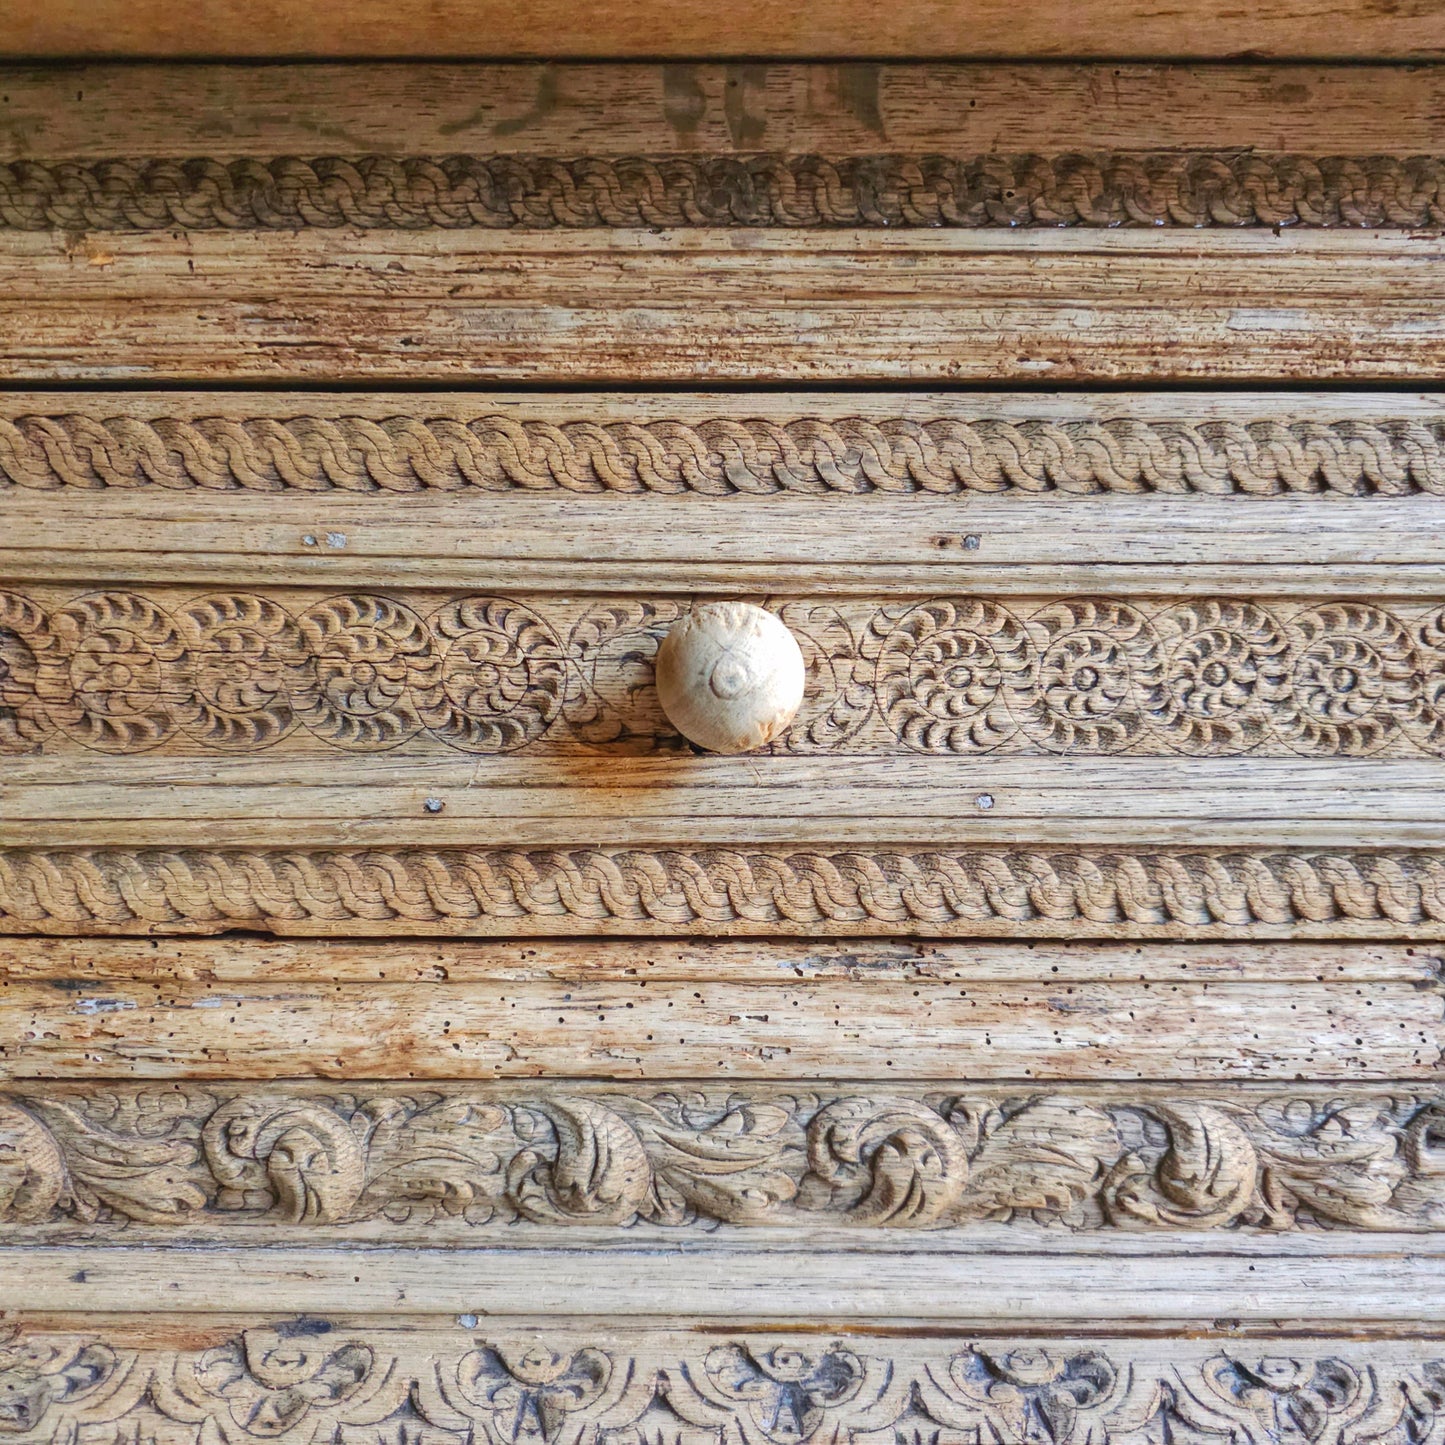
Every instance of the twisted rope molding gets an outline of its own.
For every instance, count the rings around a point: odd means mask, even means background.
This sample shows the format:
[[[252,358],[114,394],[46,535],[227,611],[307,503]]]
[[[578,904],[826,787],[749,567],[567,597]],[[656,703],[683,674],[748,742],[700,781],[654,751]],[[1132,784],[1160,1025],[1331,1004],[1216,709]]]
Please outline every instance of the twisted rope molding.
[[[222,849],[0,849],[0,931],[203,932],[242,926],[297,933],[430,931],[453,934],[717,931],[788,933],[920,932],[940,936],[1066,932],[1073,936],[1341,935],[1385,926],[1413,937],[1445,937],[1445,852],[1151,850],[1147,851],[970,849],[941,851],[622,850],[528,851],[499,849],[309,850]]]
[[[826,157],[802,155],[579,157],[500,156],[275,158],[242,160],[120,158],[95,162],[27,160],[0,166],[0,227],[25,230],[282,229],[347,226],[368,228],[807,227],[1221,226],[1418,227],[1445,223],[1445,158],[1429,155],[1308,156],[1243,152],[1016,154]]]
[[[1094,421],[802,417],[791,421],[721,417],[695,422],[526,421],[493,413],[465,419],[395,415],[379,419],[306,414],[283,418],[159,417],[146,419],[67,412],[0,417],[0,488],[198,488],[207,490],[396,492],[480,490],[642,494],[1002,492],[1229,494],[1445,495],[1445,423],[1385,418],[1367,421],[1145,421],[1125,417]]]

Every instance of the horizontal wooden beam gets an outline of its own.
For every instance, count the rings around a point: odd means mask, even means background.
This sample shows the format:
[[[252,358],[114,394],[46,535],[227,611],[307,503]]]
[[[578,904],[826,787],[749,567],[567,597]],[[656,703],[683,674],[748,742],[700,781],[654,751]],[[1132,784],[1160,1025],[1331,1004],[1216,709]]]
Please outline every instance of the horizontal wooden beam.
[[[0,234],[0,364],[13,381],[501,382],[986,382],[1389,380],[1427,385],[1445,375],[1445,245],[1436,234],[1248,231],[1177,234],[1142,232],[670,232],[318,232]]]
[[[617,64],[128,65],[0,66],[0,162],[248,160],[326,156],[535,156],[565,160],[646,156],[1056,155],[1083,152],[1258,152],[1277,155],[1430,157],[1445,148],[1445,72],[1436,67],[1080,64]],[[1016,35],[1032,13],[1009,17]]]
[[[846,1322],[990,1320],[995,1330],[1046,1320],[1055,1328],[1101,1331],[1162,1322],[1235,1320],[1255,1326],[1308,1318],[1315,1327],[1445,1323],[1445,1251],[1435,1239],[1356,1235],[1347,1246],[1291,1235],[1292,1250],[1275,1239],[1234,1238],[1227,1247],[1203,1249],[1198,1238],[1159,1235],[1079,1252],[1076,1239],[1065,1233],[1010,1249],[991,1231],[932,1243],[933,1236],[818,1232],[808,1246],[739,1249],[731,1238],[674,1240],[667,1250],[651,1250],[623,1235],[609,1246],[445,1249],[205,1248],[0,1248],[0,1310],[236,1313],[231,1292],[217,1289],[218,1279],[243,1280],[249,1308],[275,1315],[399,1310],[479,1318],[505,1313],[577,1317],[578,1312],[616,1318],[794,1322],[837,1329]]]
[[[839,0],[824,11],[750,1],[725,12],[692,0],[606,0],[585,13],[557,0],[517,7],[494,0],[356,0],[314,11],[270,0],[239,12],[223,0],[203,0],[181,16],[155,0],[57,0],[10,7],[2,46],[9,56],[385,57],[470,56],[666,57],[729,56],[1189,57],[1228,58],[1242,55],[1352,59],[1440,57],[1443,49],[1436,16],[1429,5],[1360,7],[1345,0],[1273,0],[1244,9],[1221,1],[1144,3],[1139,0],[1054,0],[1022,8],[999,0],[944,5],[917,0],[885,10],[860,0]]]

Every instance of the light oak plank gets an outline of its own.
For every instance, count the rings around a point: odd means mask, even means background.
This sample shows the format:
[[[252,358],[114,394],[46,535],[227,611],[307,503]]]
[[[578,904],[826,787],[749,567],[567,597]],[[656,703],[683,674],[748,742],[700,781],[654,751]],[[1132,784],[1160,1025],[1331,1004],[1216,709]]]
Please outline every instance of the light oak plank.
[[[960,1069],[969,1079],[1275,1078],[1438,1079],[1441,1072],[1441,999],[1438,984],[1323,982],[1306,986],[1268,981],[967,982],[921,978],[895,988],[873,979],[669,980],[640,965],[636,977],[580,981],[327,983],[315,978],[234,987],[221,982],[1,981],[0,1059],[10,1077],[486,1079],[560,1076],[630,1079],[948,1078]]]
[[[12,1310],[235,1312],[235,1301],[219,1297],[218,1279],[245,1279],[248,1307],[267,1313],[379,1312],[398,1309],[477,1316],[514,1313],[574,1317],[580,1300],[597,1315],[781,1321],[907,1319],[989,1319],[995,1329],[1035,1321],[1119,1329],[1154,1321],[1308,1318],[1318,1327],[1382,1322],[1439,1324],[1445,1311],[1445,1257],[1416,1239],[1388,1244],[1371,1249],[1293,1258],[1242,1249],[1204,1253],[1193,1240],[1149,1253],[1145,1269],[1136,1250],[1003,1250],[993,1239],[940,1252],[915,1247],[905,1252],[857,1248],[849,1258],[830,1240],[819,1250],[733,1250],[678,1245],[664,1254],[625,1246],[609,1249],[366,1250],[93,1248],[0,1250],[0,1308]]]
[[[72,238],[11,231],[0,237],[0,363],[15,381],[265,380],[273,383],[479,380],[545,382],[855,381],[1092,382],[1379,380],[1429,385],[1440,373],[1442,247],[1437,237],[1370,233],[1034,234],[785,232],[755,233],[349,233],[150,233]]]
[[[307,982],[356,983],[626,983],[645,973],[650,980],[762,983],[807,979],[880,980],[879,987],[901,988],[923,978],[940,983],[1214,983],[1412,985],[1424,991],[1434,987],[1444,967],[1438,949],[1393,943],[1172,944],[1167,947],[1072,944],[1064,942],[948,944],[860,939],[820,946],[777,940],[749,942],[592,940],[585,944],[534,939],[523,942],[385,941],[325,943],[223,936],[201,942],[164,940],[0,938],[0,977],[12,982],[78,981],[89,988],[115,979],[141,985]]]

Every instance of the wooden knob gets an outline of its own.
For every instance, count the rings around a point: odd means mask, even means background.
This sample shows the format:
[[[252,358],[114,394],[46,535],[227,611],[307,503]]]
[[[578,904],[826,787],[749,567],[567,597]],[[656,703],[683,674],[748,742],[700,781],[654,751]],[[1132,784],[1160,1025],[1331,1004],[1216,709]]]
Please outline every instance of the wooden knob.
[[[723,602],[699,605],[673,627],[657,649],[656,684],[662,708],[673,725],[694,744],[718,753],[739,753],[765,745],[784,732],[796,715],[804,696],[805,666],[801,650],[789,629],[772,613],[748,603]]]

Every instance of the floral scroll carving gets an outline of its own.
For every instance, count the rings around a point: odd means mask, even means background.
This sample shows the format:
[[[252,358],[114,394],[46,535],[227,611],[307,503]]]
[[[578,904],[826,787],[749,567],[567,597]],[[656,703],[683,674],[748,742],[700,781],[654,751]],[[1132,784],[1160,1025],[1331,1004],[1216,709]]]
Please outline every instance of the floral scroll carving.
[[[1357,1341],[1064,1340],[1047,1341],[736,1337],[715,1344],[666,1333],[591,1338],[536,1331],[469,1336],[441,1328],[396,1330],[315,1319],[249,1326],[211,1343],[129,1348],[92,1329],[18,1328],[0,1346],[0,1431],[19,1445],[143,1439],[235,1445],[266,1441],[295,1445],[362,1438],[384,1445],[641,1445],[661,1437],[688,1445],[871,1445],[916,1438],[1001,1445],[1128,1445],[1159,1439],[1183,1445],[1265,1445],[1287,1440],[1332,1445],[1433,1445],[1445,1430],[1445,1369],[1427,1342],[1406,1350]]]
[[[357,592],[290,604],[270,594],[216,592],[169,605],[143,594],[116,590],[89,593],[47,610],[31,597],[0,592],[0,751],[45,753],[68,745],[118,755],[160,748],[245,753],[293,742],[363,753],[428,743],[478,756],[531,748],[643,750],[683,746],[657,703],[654,676],[656,645],[686,605],[674,599],[620,599],[581,606],[495,597],[413,598]],[[805,708],[775,751],[875,753],[1341,757],[1445,754],[1445,606],[1390,609],[1369,601],[1267,601],[1208,598],[1141,603],[1106,597],[1008,600],[964,596],[888,606],[784,600],[773,604],[801,644],[810,673]]]
[[[887,1090],[802,1094],[784,1091],[500,1089],[455,1085],[421,1092],[378,1084],[328,1092],[322,1085],[162,1087],[15,1085],[0,1101],[0,1222],[10,1228],[80,1222],[118,1231],[133,1223],[193,1230],[367,1228],[404,1239],[444,1226],[459,1231],[518,1220],[543,1225],[849,1225],[867,1229],[960,1227],[981,1221],[1042,1223],[1070,1229],[1320,1229],[1435,1231],[1445,1229],[1445,1099],[1311,1090],[1225,1095],[1019,1093],[907,1094]]]

